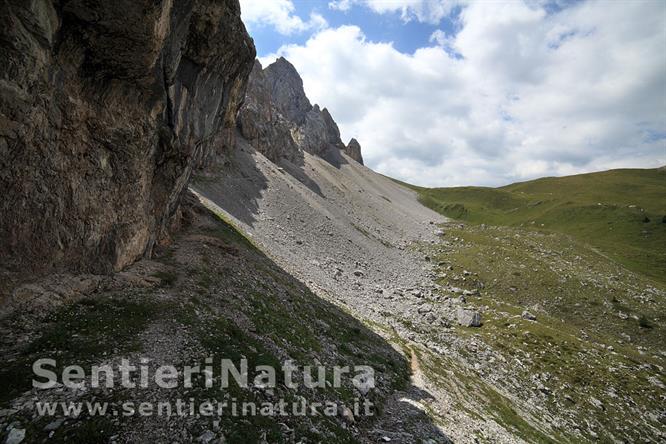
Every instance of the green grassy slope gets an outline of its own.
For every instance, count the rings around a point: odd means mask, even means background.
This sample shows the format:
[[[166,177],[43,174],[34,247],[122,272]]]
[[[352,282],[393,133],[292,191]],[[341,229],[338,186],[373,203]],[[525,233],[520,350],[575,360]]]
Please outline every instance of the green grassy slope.
[[[664,425],[658,421],[652,421],[650,414],[659,410],[666,392],[663,371],[666,355],[663,344],[666,328],[666,284],[652,285],[648,277],[628,271],[616,262],[600,256],[570,236],[522,228],[452,223],[443,224],[442,242],[430,250],[442,288],[459,287],[469,290],[480,290],[480,295],[466,297],[465,307],[481,311],[483,326],[477,330],[453,325],[456,334],[477,341],[482,341],[504,357],[490,365],[499,366],[505,361],[508,369],[493,388],[473,371],[456,368],[455,362],[442,362],[424,357],[426,369],[449,390],[453,381],[466,387],[469,395],[482,393],[487,399],[477,403],[500,423],[528,442],[652,442]],[[462,351],[468,369],[489,364],[489,358],[476,350],[466,351]],[[543,399],[542,408],[531,409],[517,399]],[[525,320],[521,315],[525,309],[536,315],[536,321]],[[534,390],[540,375],[545,375],[544,388]],[[603,408],[593,407],[592,399],[602,401]],[[570,425],[549,419],[549,415],[559,417]],[[583,436],[571,432],[574,425],[582,430]],[[434,333],[431,341],[438,341]]]
[[[545,178],[514,184],[499,188],[472,187],[440,188],[430,189],[410,186],[417,191],[423,204],[449,217],[470,222],[504,226],[523,226],[567,234],[596,248],[603,254],[608,255],[628,268],[662,282],[666,282],[666,204],[666,169],[623,169],[557,178]]]

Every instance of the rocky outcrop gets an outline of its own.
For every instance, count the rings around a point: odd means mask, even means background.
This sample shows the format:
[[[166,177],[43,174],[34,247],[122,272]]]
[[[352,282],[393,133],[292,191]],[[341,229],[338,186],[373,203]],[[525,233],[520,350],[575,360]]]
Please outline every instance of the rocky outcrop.
[[[265,74],[258,59],[254,64],[248,83],[245,100],[238,117],[238,126],[243,136],[259,151],[275,163],[281,158],[285,158],[293,162],[302,154],[292,135],[292,123],[283,116],[274,103],[272,93]]]
[[[312,106],[304,91],[302,80],[293,65],[282,57],[264,69],[256,61],[251,75],[245,101],[239,115],[239,128],[243,136],[257,149],[274,162],[284,158],[296,162],[302,155],[302,150],[334,162],[340,158],[339,151],[347,149],[341,140],[339,128],[326,108],[322,109],[317,105]]]
[[[331,151],[335,152],[345,148],[340,138],[339,130],[326,108],[321,111],[318,105],[314,105],[305,116],[303,124],[296,130],[295,135],[297,142],[305,151],[325,158]]]
[[[9,269],[39,269],[62,268],[96,271],[119,269],[150,251],[163,238],[178,209],[180,196],[193,168],[209,164],[216,150],[226,150],[233,142],[237,111],[244,97],[246,81],[255,55],[254,47],[240,19],[239,0],[156,1],[152,0],[34,0],[4,0],[0,5],[0,144],[0,262]]]
[[[344,150],[347,155],[359,163],[363,165],[363,158],[361,152],[361,147],[358,141],[354,138],[352,138],[347,145]]]
[[[304,124],[306,114],[313,108],[304,91],[302,79],[296,70],[294,66],[283,57],[281,57],[265,68],[265,78],[274,103],[282,115],[288,120],[298,125]]]

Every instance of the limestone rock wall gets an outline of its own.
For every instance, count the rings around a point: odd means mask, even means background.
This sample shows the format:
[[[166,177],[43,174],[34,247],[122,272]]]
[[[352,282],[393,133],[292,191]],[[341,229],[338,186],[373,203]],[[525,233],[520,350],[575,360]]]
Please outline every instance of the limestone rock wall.
[[[272,93],[265,74],[259,61],[255,61],[248,83],[246,97],[238,119],[239,128],[244,137],[258,150],[275,163],[283,157],[291,161],[297,161],[298,157],[302,155],[299,147],[294,140],[292,134],[292,123],[284,117],[273,101]]]
[[[293,65],[282,56],[273,63],[267,66],[264,71],[268,89],[270,91],[274,104],[283,116],[288,120],[298,125],[304,124],[305,116],[312,108],[312,106],[304,91],[302,79]]]
[[[0,136],[0,260],[4,268],[25,270],[59,268],[93,271],[117,270],[152,250],[153,246],[164,236],[193,168],[209,165],[216,151],[232,147],[238,110],[244,98],[246,83],[256,52],[241,20],[238,0],[31,0],[3,0],[0,4]]]

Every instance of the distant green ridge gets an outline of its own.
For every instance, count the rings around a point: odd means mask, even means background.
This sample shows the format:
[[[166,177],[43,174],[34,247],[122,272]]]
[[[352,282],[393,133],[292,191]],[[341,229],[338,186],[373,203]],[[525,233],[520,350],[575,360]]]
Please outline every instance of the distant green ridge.
[[[666,168],[655,169],[621,169],[563,177],[548,177],[497,188],[475,187],[435,188],[431,189],[402,184],[419,192],[419,200],[425,205],[446,216],[473,223],[510,226],[522,226],[565,233],[598,249],[600,253],[611,257],[631,270],[641,273],[663,283],[666,282]]]

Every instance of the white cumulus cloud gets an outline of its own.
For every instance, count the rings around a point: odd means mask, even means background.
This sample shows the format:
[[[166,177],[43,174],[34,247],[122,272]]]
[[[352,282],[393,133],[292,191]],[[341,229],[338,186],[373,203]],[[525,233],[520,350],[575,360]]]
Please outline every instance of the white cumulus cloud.
[[[254,27],[267,26],[272,26],[279,34],[288,35],[309,30],[318,30],[326,28],[329,25],[322,15],[315,13],[311,13],[309,19],[306,21],[294,14],[295,7],[291,0],[240,0],[241,8],[241,15],[244,22],[251,31]]]
[[[474,2],[460,12],[460,30],[454,37],[435,32],[429,44],[411,54],[401,53],[392,44],[369,41],[358,26],[343,26],[318,32],[303,45],[285,45],[278,52],[294,64],[302,76],[309,99],[329,108],[345,139],[356,137],[361,143],[367,164],[383,173],[421,185],[501,184],[546,175],[558,175],[620,167],[655,167],[666,163],[666,6],[659,2],[599,2],[589,1],[549,15],[539,4],[516,2]],[[275,54],[262,58],[262,64],[273,62]]]
[[[374,12],[381,14],[392,13],[399,13],[404,21],[415,20],[432,24],[438,24],[442,19],[450,14],[452,8],[459,4],[464,0],[334,0],[329,3],[329,8],[343,11],[347,11],[354,5],[361,5],[370,9]]]

